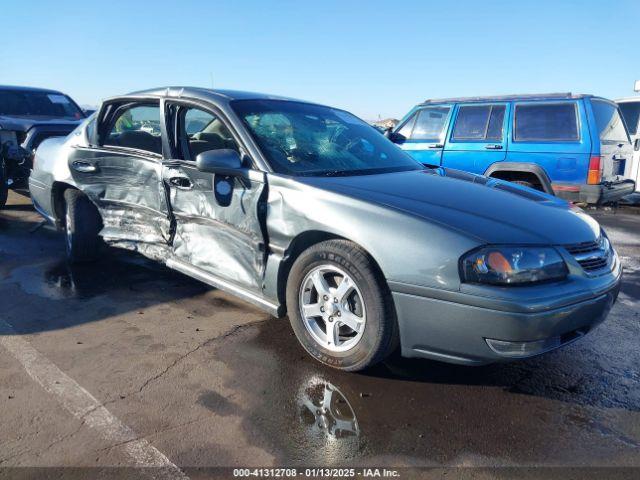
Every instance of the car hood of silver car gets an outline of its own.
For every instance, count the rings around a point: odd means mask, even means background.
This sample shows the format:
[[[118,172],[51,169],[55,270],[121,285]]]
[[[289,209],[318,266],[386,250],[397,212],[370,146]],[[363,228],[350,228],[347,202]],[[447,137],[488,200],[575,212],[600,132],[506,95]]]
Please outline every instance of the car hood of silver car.
[[[416,216],[471,237],[483,243],[496,244],[532,244],[563,245],[594,241],[600,236],[600,228],[598,223],[579,209],[556,197],[504,181],[444,168],[382,174],[329,177],[303,177],[298,180],[306,184]]]

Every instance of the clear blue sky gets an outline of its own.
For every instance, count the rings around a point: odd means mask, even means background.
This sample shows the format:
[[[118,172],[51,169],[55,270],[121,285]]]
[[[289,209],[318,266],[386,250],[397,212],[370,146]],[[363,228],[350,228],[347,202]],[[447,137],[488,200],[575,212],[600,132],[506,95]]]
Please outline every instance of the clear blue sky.
[[[120,2],[3,0],[1,6],[0,83],[49,87],[62,90],[83,104],[98,104],[101,99],[139,89],[168,85],[212,86],[248,90],[278,94],[316,101],[345,108],[366,119],[402,115],[415,103],[429,97],[568,91],[597,94],[611,98],[632,94],[633,81],[640,78],[640,0],[604,1],[541,1],[528,3],[516,1],[333,1],[180,1]]]

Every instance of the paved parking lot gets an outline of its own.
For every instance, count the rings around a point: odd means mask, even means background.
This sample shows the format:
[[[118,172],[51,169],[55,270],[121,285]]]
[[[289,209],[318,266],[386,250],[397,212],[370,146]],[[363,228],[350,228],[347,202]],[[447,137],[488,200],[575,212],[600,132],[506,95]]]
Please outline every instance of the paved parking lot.
[[[62,466],[151,465],[180,466],[390,465],[425,466],[640,466],[640,215],[632,209],[590,212],[605,225],[625,264],[626,276],[620,297],[607,322],[584,339],[564,349],[532,360],[477,368],[460,367],[425,361],[394,359],[361,375],[330,370],[309,359],[297,342],[286,319],[277,320],[232,297],[130,253],[112,250],[96,265],[71,268],[65,264],[63,235],[46,226],[38,228],[39,218],[26,198],[12,193],[7,209],[0,212],[0,421],[0,466]]]

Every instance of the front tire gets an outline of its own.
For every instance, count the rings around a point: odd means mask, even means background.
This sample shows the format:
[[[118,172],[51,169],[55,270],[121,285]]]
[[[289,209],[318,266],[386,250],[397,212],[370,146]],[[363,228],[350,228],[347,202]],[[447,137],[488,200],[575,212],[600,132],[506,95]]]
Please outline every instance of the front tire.
[[[69,189],[64,192],[65,206],[65,238],[67,257],[71,263],[77,263],[91,261],[95,260],[98,255],[101,242],[98,234],[102,228],[102,220],[96,208],[86,196],[80,191],[73,189]]]
[[[351,242],[343,240],[329,240],[310,247],[297,258],[291,269],[287,284],[287,303],[290,322],[298,339],[307,352],[317,360],[333,368],[350,371],[362,370],[384,360],[398,345],[397,321],[390,292],[381,274],[368,254]]]

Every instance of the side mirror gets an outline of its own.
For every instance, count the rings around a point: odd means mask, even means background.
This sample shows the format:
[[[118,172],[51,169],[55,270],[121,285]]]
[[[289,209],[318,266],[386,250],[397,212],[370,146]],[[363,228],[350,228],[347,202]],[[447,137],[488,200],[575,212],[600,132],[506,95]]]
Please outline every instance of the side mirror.
[[[245,170],[242,165],[242,161],[239,154],[236,150],[228,149],[207,150],[196,156],[196,166],[199,171],[209,173],[232,176],[236,176],[242,174]]]
[[[640,137],[639,137],[635,139],[634,144],[634,150],[636,151],[640,151]]]
[[[392,142],[397,144],[401,144],[405,142],[407,138],[403,135],[397,132],[393,132],[392,128],[390,127],[385,131],[384,136],[387,138]]]

